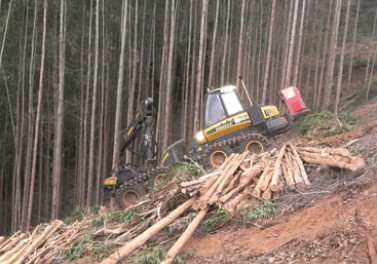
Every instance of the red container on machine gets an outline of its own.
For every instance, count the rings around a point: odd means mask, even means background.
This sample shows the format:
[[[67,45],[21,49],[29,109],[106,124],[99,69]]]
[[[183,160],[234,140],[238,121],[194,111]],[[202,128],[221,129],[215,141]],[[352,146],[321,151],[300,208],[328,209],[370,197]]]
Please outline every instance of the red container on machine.
[[[293,116],[306,109],[306,106],[297,87],[291,86],[289,87],[281,90],[281,93],[284,99],[290,113]]]

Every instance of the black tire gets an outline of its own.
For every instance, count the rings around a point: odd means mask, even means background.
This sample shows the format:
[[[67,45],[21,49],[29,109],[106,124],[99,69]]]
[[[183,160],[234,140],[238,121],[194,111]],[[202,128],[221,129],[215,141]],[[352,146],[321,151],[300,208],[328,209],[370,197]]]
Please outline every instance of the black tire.
[[[152,171],[147,173],[149,174],[148,181],[148,185],[151,189],[157,185],[159,181],[160,181],[165,177],[167,172],[167,168],[157,168]]]
[[[256,138],[250,138],[244,141],[240,144],[240,152],[249,151],[252,153],[258,154],[263,152],[267,150],[267,143],[263,138],[259,138],[255,137]]]
[[[133,185],[125,186],[121,186],[119,190],[117,191],[115,196],[116,200],[116,204],[118,208],[123,209],[124,209],[136,203],[138,199],[139,199],[146,194],[146,192],[143,186],[139,184],[131,184]]]
[[[205,164],[206,168],[220,167],[225,161],[233,152],[231,148],[229,146],[223,145],[225,146],[220,146],[216,147],[213,149],[211,149],[207,155]]]

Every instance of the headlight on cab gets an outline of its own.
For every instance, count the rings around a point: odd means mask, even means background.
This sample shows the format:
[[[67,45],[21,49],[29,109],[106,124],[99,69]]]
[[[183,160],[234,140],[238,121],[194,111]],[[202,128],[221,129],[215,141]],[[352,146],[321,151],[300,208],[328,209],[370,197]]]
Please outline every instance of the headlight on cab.
[[[199,146],[200,145],[206,143],[206,141],[203,131],[199,131],[196,135],[195,138]]]

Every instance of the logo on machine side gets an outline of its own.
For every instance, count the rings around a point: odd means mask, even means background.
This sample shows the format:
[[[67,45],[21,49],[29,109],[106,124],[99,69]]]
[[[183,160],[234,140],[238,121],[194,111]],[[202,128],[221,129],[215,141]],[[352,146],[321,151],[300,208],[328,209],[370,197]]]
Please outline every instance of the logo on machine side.
[[[209,135],[224,129],[230,126],[235,124],[234,121],[234,119],[231,119],[224,122],[213,128],[206,132],[208,133],[205,134]]]

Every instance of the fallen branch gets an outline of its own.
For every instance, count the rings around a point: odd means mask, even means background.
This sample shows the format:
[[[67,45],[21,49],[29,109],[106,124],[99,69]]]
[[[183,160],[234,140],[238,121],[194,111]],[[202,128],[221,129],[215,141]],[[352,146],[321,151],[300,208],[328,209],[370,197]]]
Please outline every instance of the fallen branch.
[[[102,263],[107,264],[115,264],[120,261],[128,255],[133,251],[138,248],[145,243],[145,242],[171,223],[182,214],[192,206],[197,199],[194,197],[181,205],[165,217],[146,230],[141,234],[126,244],[122,247],[117,249],[114,253],[104,260]]]

